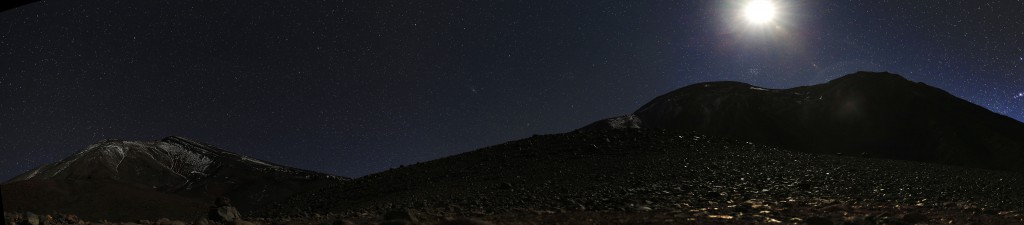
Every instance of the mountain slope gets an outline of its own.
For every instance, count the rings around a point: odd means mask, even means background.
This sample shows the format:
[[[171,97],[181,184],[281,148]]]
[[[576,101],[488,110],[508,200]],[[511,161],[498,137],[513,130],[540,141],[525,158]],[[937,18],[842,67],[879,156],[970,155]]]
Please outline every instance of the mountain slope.
[[[157,141],[131,141],[107,140],[93,145],[59,162],[39,167],[16,177],[3,184],[4,211],[56,211],[79,214],[85,218],[131,220],[145,218],[150,219],[163,217],[187,219],[205,215],[206,209],[215,197],[224,196],[231,198],[236,206],[244,212],[284,199],[294,194],[341,183],[349,179],[274,164],[225,151],[213,146],[174,136]]]
[[[644,129],[615,129],[535,136],[423,163],[402,167],[356,179],[349,183],[298,196],[263,212],[270,216],[301,215],[305,213],[337,213],[350,217],[370,217],[396,209],[412,209],[418,212],[422,220],[435,221],[448,217],[466,216],[487,218],[507,224],[733,224],[795,222],[811,217],[825,217],[839,224],[846,218],[880,221],[889,216],[888,224],[897,224],[895,220],[906,214],[920,214],[936,223],[964,224],[971,221],[992,224],[1006,224],[1024,206],[1024,175],[1006,172],[852,156],[821,155],[787,151],[752,143],[690,133]],[[992,213],[978,213],[981,207]]]
[[[645,127],[695,132],[773,145],[804,152],[821,153],[866,154],[879,157],[1024,172],[1024,128],[1024,124],[1005,116],[997,114],[928,85],[909,81],[898,75],[886,73],[858,72],[818,85],[775,90],[762,88],[739,82],[713,82],[696,84],[681,88],[656,98],[629,115],[596,122],[582,129],[599,129],[620,128],[611,125],[626,118]]]

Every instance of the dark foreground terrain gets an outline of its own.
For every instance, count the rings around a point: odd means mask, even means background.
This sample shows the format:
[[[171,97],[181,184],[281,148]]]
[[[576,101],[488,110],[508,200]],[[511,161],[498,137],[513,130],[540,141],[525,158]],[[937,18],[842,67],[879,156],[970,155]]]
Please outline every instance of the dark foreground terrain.
[[[1020,211],[1024,204],[1024,176],[1014,173],[872,158],[866,156],[820,155],[787,151],[745,142],[660,130],[625,129],[537,136],[424,163],[407,166],[357,179],[342,185],[297,197],[261,212],[263,217],[305,217],[309,215],[332,215],[364,222],[378,222],[382,212],[411,209],[424,221],[434,222],[457,217],[481,218],[501,224],[664,224],[687,223],[701,224],[768,223],[849,224],[1024,224]]]
[[[893,224],[1024,224],[1020,209],[1024,206],[1024,180],[1020,174],[922,163],[871,158],[867,156],[821,155],[793,152],[745,142],[660,130],[623,129],[536,136],[424,163],[406,166],[353,180],[344,184],[297,196],[244,217],[254,224],[329,224],[343,220],[360,224],[376,224],[411,215],[419,224],[433,224],[453,218],[475,218],[499,224]],[[203,224],[204,220],[196,220],[193,224]]]

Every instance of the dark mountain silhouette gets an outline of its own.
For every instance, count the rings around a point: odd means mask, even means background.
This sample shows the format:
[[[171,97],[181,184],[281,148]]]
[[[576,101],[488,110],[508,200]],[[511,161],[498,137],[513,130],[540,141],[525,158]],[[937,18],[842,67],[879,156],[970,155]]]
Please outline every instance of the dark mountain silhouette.
[[[1020,210],[1024,201],[1024,176],[1017,173],[874,158],[814,154],[783,150],[759,144],[692,133],[642,128],[595,130],[536,136],[358,178],[347,183],[300,195],[261,212],[263,216],[301,216],[305,214],[336,214],[351,218],[372,218],[390,211],[413,209],[421,220],[434,221],[460,216],[479,217],[505,224],[776,224],[780,221],[829,220],[829,224],[916,224],[922,221],[993,224],[1019,223],[1019,219],[997,216],[998,212]]]
[[[357,219],[365,223],[406,224],[388,220],[393,214],[427,223],[458,217],[476,217],[508,224],[905,224],[938,223],[1015,224],[1024,219],[1024,177],[1021,173],[830,153],[866,153],[877,156],[989,168],[1019,169],[1022,124],[923,84],[910,82],[894,74],[861,72],[818,85],[776,91],[736,82],[713,82],[688,86],[660,97],[630,115],[600,121],[573,132],[530,137],[435,160],[405,166],[351,180],[294,169],[255,160],[187,140],[174,137],[154,142],[105,141],[61,162],[36,169],[18,177],[3,186],[5,211],[21,211],[30,207],[76,213],[107,212],[104,218],[194,218],[200,215],[216,195],[228,195],[234,202],[249,201],[246,208],[253,216],[278,218],[274,224],[297,223],[295,218],[305,218],[311,224],[325,223],[322,216]],[[793,151],[775,146],[789,146]]]
[[[768,89],[737,82],[715,82],[694,84],[655,98],[630,115],[599,121],[587,126],[582,130],[621,128],[632,126],[696,132],[778,146],[797,151],[816,153],[866,154],[876,157],[1015,171],[1024,171],[1024,124],[1011,118],[993,112],[923,83],[911,82],[896,74],[867,72],[857,72],[823,84],[785,89]]]
[[[205,144],[174,136],[157,141],[133,141],[105,140],[58,162],[40,167],[18,176],[2,185],[4,211],[60,212],[77,214],[87,219],[128,220],[166,218],[191,219],[205,215],[207,209],[216,197],[224,196],[234,200],[234,205],[244,212],[284,199],[294,194],[345,182],[347,178],[287,167],[239,155]]]

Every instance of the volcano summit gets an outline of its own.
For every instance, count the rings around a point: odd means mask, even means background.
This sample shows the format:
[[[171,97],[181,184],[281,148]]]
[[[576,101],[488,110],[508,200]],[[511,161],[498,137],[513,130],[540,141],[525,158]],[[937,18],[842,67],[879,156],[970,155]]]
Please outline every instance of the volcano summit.
[[[201,217],[216,197],[229,197],[240,210],[244,212],[279,201],[296,193],[320,188],[345,182],[347,178],[298,169],[262,161],[223,150],[216,147],[180,137],[171,136],[157,141],[134,141],[106,140],[91,146],[61,161],[39,167],[16,177],[3,184],[4,211],[28,211],[45,212],[57,210],[63,213],[77,214],[86,219],[129,220],[152,219],[164,217],[190,219]]]
[[[769,89],[738,82],[712,82],[689,85],[656,98],[629,115],[596,122],[582,129],[624,128],[628,126],[695,132],[777,146],[797,151],[815,153],[857,155],[1024,172],[1024,124],[1006,116],[998,114],[923,83],[912,82],[896,74],[868,72],[858,72],[822,84],[784,89]]]

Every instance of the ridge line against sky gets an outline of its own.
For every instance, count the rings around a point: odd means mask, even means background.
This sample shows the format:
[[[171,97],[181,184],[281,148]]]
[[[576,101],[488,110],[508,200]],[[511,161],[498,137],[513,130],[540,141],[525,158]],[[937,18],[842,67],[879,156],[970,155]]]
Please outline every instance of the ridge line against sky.
[[[597,120],[630,112],[658,95],[697,82],[735,80],[769,88],[784,88],[821,83],[856,71],[887,71],[946,90],[951,94],[1020,121],[1024,118],[1024,50],[1024,4],[1013,0],[987,1],[854,1],[772,0],[771,13],[758,10],[752,18],[742,0],[654,1],[492,1],[425,2],[389,0],[365,1],[159,1],[55,0],[34,3],[0,13],[0,177],[8,178],[48,162],[55,162],[101,139],[152,140],[171,135],[185,136],[241,154],[299,168],[352,177],[446,156],[537,134],[566,132]]]

